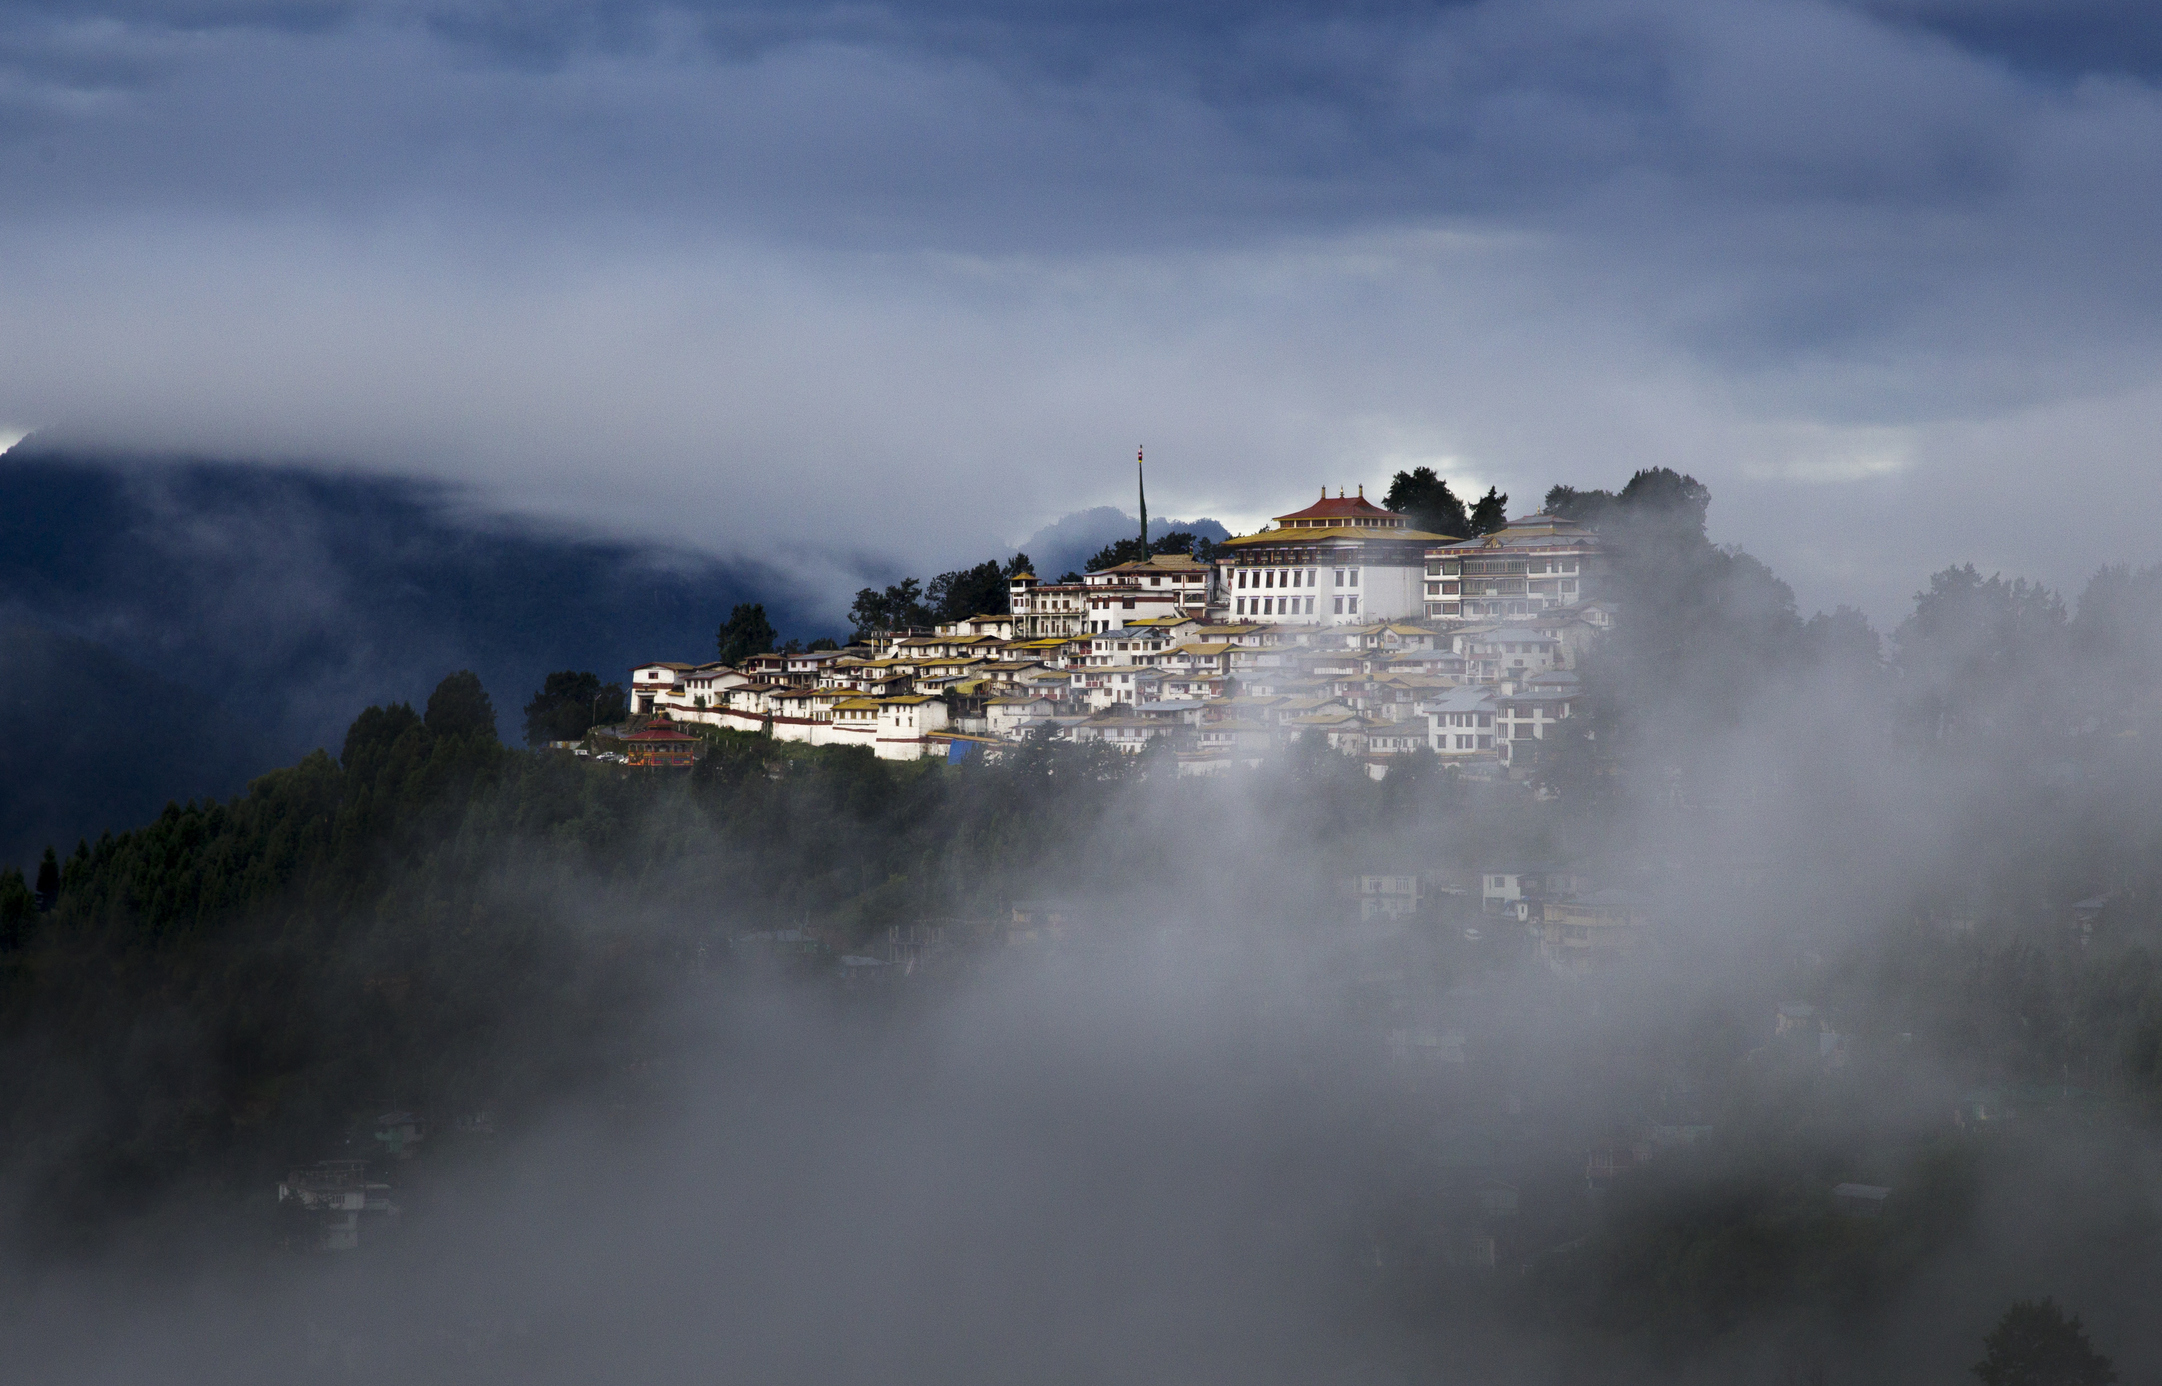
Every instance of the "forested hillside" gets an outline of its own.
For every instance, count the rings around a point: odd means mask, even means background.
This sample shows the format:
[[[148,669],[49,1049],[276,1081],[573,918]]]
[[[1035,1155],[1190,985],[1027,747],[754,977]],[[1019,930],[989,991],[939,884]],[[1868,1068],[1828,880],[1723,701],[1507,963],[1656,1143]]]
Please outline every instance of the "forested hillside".
[[[1305,1227],[1346,1320],[1405,1343],[1540,1340],[1577,1360],[1724,1376],[1876,1361],[1859,1379],[1908,1379],[1948,1349],[1915,1328],[2065,1285],[2124,1334],[2119,1288],[2162,1266],[2145,1180],[2162,1098],[2162,881],[2152,572],[2104,571],[2075,602],[1963,569],[1938,574],[1886,645],[1852,612],[1802,620],[1776,576],[1702,539],[1701,504],[1688,493],[1610,525],[1635,621],[1587,660],[1588,714],[1535,781],[1475,784],[1418,755],[1377,781],[1323,746],[1303,745],[1250,775],[1181,780],[1173,758],[1031,742],[992,764],[899,763],[719,732],[691,772],[653,773],[501,745],[491,698],[470,672],[446,677],[424,707],[369,706],[328,752],[58,854],[53,908],[35,908],[36,866],[0,876],[0,1175],[7,1246],[46,1262],[108,1249],[182,1198],[217,1213],[215,1246],[270,1255],[265,1193],[292,1165],[351,1152],[372,1112],[490,1113],[513,1139],[563,1105],[597,1104],[615,1127],[679,1101],[685,1006],[748,1016],[768,985],[828,1003],[852,1065],[933,1106],[955,1058],[920,1058],[921,1030],[1018,984],[1093,997],[1069,1042],[1107,1044],[1123,1025],[1177,1037],[1197,1102],[1232,1093],[1274,1115],[1257,1150],[1290,1140],[1253,1227]],[[1516,934],[1448,902],[1409,934],[1363,932],[1346,920],[1341,881],[1365,870],[1474,878],[1494,863],[1576,860],[1657,902],[1653,947],[1612,975],[1565,983],[1538,966]],[[851,989],[831,960],[927,922],[967,932],[1049,899],[1080,921],[1057,949],[986,945],[897,985]],[[1512,1141],[1525,1148],[1522,1270],[1472,1293],[1444,1248],[1462,1216],[1438,1191]],[[1587,1197],[1585,1158],[1651,1129],[1706,1133]],[[1375,1064],[1446,1022],[1461,1049],[1446,1082]],[[1101,1075],[1029,1075],[1031,1100],[1126,1110]],[[1864,1226],[1831,1211],[1828,1189],[1854,1180],[1899,1190],[1884,1220]],[[730,940],[802,929],[822,956],[777,962]],[[1215,979],[1195,994],[1158,992],[1170,957]],[[2079,1252],[2114,1226],[2108,1275]],[[1797,1039],[1773,1027],[1797,1005],[1815,1017]],[[840,1078],[780,1068],[814,1093]]]

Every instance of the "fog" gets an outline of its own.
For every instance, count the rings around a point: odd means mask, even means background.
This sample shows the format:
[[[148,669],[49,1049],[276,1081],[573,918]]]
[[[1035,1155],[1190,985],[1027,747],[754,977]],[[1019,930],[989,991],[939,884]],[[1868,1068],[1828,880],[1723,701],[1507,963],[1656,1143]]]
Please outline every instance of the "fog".
[[[2153,1102],[2155,764],[2141,739],[2151,701],[2154,574],[2103,573],[2076,604],[1949,579],[1895,634],[1889,665],[1853,613],[1800,623],[1772,576],[1732,553],[1618,534],[1638,593],[1693,591],[1586,662],[1616,750],[1523,787],[1401,766],[1383,780],[1311,746],[1221,781],[1039,749],[1004,766],[935,767],[936,817],[868,818],[869,770],[754,749],[611,806],[511,811],[478,796],[390,874],[369,918],[339,923],[293,984],[302,1009],[333,1004],[308,975],[399,968],[488,1022],[423,1053],[386,1104],[433,1103],[436,1146],[386,1169],[404,1211],[393,1233],[328,1258],[271,1250],[270,1184],[334,1145],[263,1153],[247,1177],[161,1179],[192,1164],[168,1138],[86,1173],[100,1122],[65,1091],[121,1105],[190,1104],[224,1037],[191,1031],[186,1006],[144,1015],[114,1066],[63,1055],[10,1172],[9,1351],[36,1381],[850,1381],[1955,1382],[2011,1299],[2056,1295],[2134,1381],[2162,1357],[2145,1297],[2162,1265]],[[1337,882],[1362,871],[1478,875],[1532,859],[1569,864],[1650,901],[1647,946],[1585,976],[1558,975],[1513,923],[1468,903],[1403,922],[1352,918]],[[744,946],[747,936],[809,922],[880,944],[885,920],[941,920],[953,946],[857,983]],[[1014,901],[1062,899],[1072,923],[1023,938],[1010,930]],[[1880,1220],[1838,1215],[1830,1189],[1850,1181],[1894,1190]],[[1985,1130],[1973,1092],[2025,1087],[2033,1106]],[[1795,1039],[1774,1034],[1780,1004],[1809,1002],[1826,1022]],[[495,1133],[459,1139],[447,1118],[487,1105]],[[2083,934],[2069,905],[2106,893],[2104,922]],[[537,1005],[534,978],[561,975],[570,1006]],[[2076,685],[2079,720],[2033,711]],[[98,1180],[124,1168],[129,1192],[97,1207]],[[1478,1201],[1489,1179],[1519,1200],[1504,1215]],[[1610,1176],[1587,1160],[1649,1142]],[[304,907],[265,936],[300,940]]]

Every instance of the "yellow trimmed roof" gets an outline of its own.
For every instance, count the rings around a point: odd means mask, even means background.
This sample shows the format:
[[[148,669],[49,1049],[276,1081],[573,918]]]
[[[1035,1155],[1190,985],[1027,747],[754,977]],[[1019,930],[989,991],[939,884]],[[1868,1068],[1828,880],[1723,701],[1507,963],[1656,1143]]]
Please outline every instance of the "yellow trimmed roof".
[[[1187,571],[1205,571],[1214,566],[1183,554],[1158,554],[1143,560],[1134,560],[1097,571],[1101,573]]]

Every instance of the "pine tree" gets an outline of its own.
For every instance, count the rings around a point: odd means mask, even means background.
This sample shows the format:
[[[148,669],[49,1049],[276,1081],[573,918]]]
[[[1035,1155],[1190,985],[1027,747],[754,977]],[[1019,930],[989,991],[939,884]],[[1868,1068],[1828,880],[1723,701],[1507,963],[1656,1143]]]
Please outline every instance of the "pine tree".
[[[461,670],[444,678],[430,696],[424,715],[424,725],[436,737],[462,736],[492,741],[497,740],[496,721],[492,703],[476,674],[469,670]]]
[[[530,745],[581,738],[592,726],[620,721],[628,712],[627,698],[621,684],[603,684],[597,675],[588,671],[560,671],[546,675],[543,687],[524,708],[526,742]]]
[[[51,910],[57,902],[61,880],[61,869],[54,847],[47,845],[36,874],[34,891],[38,910]]]
[[[1499,492],[1498,488],[1490,487],[1489,492],[1477,502],[1469,517],[1468,525],[1471,535],[1476,536],[1497,532],[1506,525],[1508,495]]]
[[[724,664],[735,665],[752,656],[774,651],[777,632],[768,618],[762,603],[738,603],[717,633],[717,651],[719,660]]]
[[[1984,1341],[1986,1356],[1970,1370],[1987,1386],[2106,1386],[2118,1378],[2111,1361],[2093,1350],[2076,1315],[2067,1319],[2051,1298],[2014,1302]]]

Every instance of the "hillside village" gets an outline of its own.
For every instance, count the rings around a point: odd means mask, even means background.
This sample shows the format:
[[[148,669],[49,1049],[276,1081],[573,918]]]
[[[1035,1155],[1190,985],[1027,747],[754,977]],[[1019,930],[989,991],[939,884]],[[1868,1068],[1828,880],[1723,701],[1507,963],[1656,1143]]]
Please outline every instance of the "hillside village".
[[[1602,551],[1596,534],[1566,518],[1539,512],[1472,540],[1430,533],[1363,497],[1324,494],[1315,504],[1277,517],[1271,528],[1223,542],[1212,562],[1181,554],[1149,556],[1055,583],[1023,571],[1010,578],[1008,609],[928,628],[869,632],[848,648],[754,655],[735,664],[650,661],[631,670],[628,760],[647,767],[688,764],[703,724],[818,745],[862,745],[884,759],[990,757],[1030,736],[1175,755],[1180,774],[1213,774],[1308,736],[1363,762],[1378,780],[1394,758],[1425,750],[1476,776],[1524,778],[1578,704],[1578,661],[1616,613],[1601,591]]]

